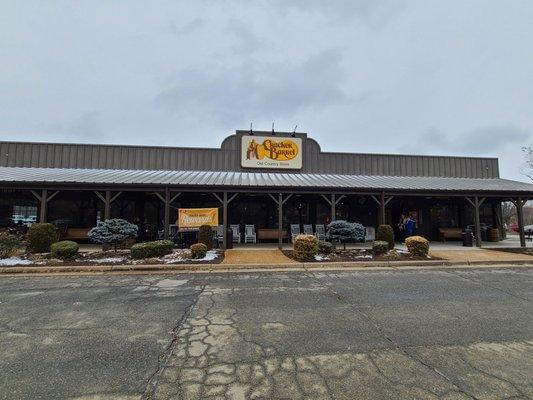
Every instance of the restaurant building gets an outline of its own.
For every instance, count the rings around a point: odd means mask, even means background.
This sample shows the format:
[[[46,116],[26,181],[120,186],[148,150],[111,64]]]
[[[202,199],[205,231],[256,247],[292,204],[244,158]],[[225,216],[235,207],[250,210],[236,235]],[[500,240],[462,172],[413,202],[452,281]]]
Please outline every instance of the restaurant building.
[[[417,233],[432,240],[447,239],[445,232],[458,232],[472,225],[477,245],[481,246],[484,227],[502,228],[501,201],[512,201],[517,207],[521,246],[525,245],[522,211],[523,204],[533,196],[533,185],[499,178],[498,159],[493,158],[323,152],[319,143],[304,133],[291,133],[256,131],[237,131],[223,140],[220,148],[201,148],[14,142],[0,142],[0,227],[19,222],[46,221],[61,225],[70,239],[86,239],[87,230],[103,219],[121,218],[143,225],[141,240],[172,236],[179,208],[218,208],[223,226],[238,225],[240,230],[251,223],[255,227],[259,241],[272,241],[280,243],[288,238],[290,224],[327,224],[330,220],[342,219],[372,227],[386,223],[396,228],[402,214],[409,214],[417,223]]]

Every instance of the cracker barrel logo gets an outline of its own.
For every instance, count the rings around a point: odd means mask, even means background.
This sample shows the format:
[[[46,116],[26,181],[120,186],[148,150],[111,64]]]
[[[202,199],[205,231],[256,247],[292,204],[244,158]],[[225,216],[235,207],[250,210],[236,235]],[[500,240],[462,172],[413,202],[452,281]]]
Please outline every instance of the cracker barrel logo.
[[[247,168],[280,169],[302,169],[302,139],[297,137],[282,137],[260,136],[255,136],[243,135],[241,141],[241,166]]]
[[[266,139],[260,144],[253,139],[249,143],[246,153],[246,159],[250,160],[254,158],[260,160],[266,157],[272,160],[283,161],[293,160],[298,154],[298,146],[293,140],[286,139],[278,141],[271,139]]]

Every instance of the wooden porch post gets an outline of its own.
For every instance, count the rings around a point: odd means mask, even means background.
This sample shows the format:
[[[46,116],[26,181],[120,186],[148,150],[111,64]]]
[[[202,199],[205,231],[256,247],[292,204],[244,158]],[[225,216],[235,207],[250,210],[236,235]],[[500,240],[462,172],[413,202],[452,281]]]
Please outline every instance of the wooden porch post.
[[[165,188],[164,209],[164,240],[168,240],[170,235],[170,192],[168,187]]]
[[[380,212],[380,223],[381,225],[385,224],[386,220],[386,216],[385,205],[386,205],[385,200],[385,193],[383,190],[381,193]]]
[[[164,206],[164,219],[163,223],[164,223],[163,235],[165,240],[170,240],[170,206],[181,194],[181,192],[176,193],[173,197],[170,197],[171,193],[170,189],[166,186],[165,189],[164,196],[157,192],[153,193],[163,202]],[[110,200],[112,202],[116,196]]]
[[[516,205],[517,211],[518,226],[519,230],[520,244],[521,247],[526,247],[525,235],[524,231],[523,210],[523,204],[524,204],[521,197],[518,197]]]
[[[476,246],[478,247],[482,247],[481,235],[480,218],[479,208],[482,205],[486,198],[479,199],[479,197],[475,195],[472,201],[470,198],[466,197],[466,199],[474,208],[475,224],[475,228]]]
[[[330,205],[331,209],[331,221],[334,221],[336,218],[336,206],[342,199],[346,197],[346,195],[340,195],[338,198],[335,193],[332,193],[330,198],[329,198],[325,195],[321,195],[324,200]]]
[[[386,205],[395,197],[392,195],[386,197],[384,191],[382,191],[379,198],[371,194],[371,198],[378,204],[379,208],[378,219],[378,223],[381,225],[386,223],[386,216],[385,209]]]
[[[223,249],[227,249],[228,239],[227,235],[228,225],[228,205],[234,200],[238,193],[234,193],[231,197],[228,198],[228,192],[223,192],[223,196],[221,197],[216,193],[211,193],[219,200],[222,205],[223,211],[223,245]]]
[[[46,189],[42,189],[42,191],[40,201],[40,213],[39,222],[44,223],[46,222],[47,218],[47,212],[48,194],[48,190]]]
[[[228,225],[228,194],[225,190],[225,192],[223,192],[223,199],[222,203],[223,207],[223,249],[227,249],[227,245],[228,237],[227,233]]]
[[[104,212],[104,220],[106,220],[110,219],[111,201],[111,191],[107,190],[105,193]]]
[[[122,194],[122,192],[118,192],[113,196],[112,197],[112,192],[108,190],[109,191],[105,191],[105,196],[104,196],[98,191],[94,191],[94,192],[97,196],[104,204],[104,220],[110,219],[111,215],[111,206],[112,202]]]
[[[282,193],[279,193],[278,196],[278,249],[281,250],[282,248],[282,234],[283,214],[283,202]]]
[[[474,200],[475,216],[475,222],[476,240],[476,244],[477,248],[482,246],[481,235],[480,218],[479,207],[480,205],[478,196],[475,196]]]
[[[39,194],[35,191],[31,189],[31,192],[37,199],[40,203],[40,205],[39,222],[43,223],[47,221],[47,206],[50,201],[60,192],[56,191],[50,195],[48,195],[48,190],[46,189],[42,189],[41,194]]]
[[[331,194],[331,201],[330,206],[331,204],[331,221],[335,221],[336,219],[336,196],[333,192],[333,194]]]
[[[283,240],[282,236],[283,230],[283,204],[292,197],[292,194],[288,194],[283,200],[283,195],[282,193],[278,193],[278,197],[277,198],[273,195],[269,193],[268,194],[277,205],[278,209],[278,249],[282,249]]]

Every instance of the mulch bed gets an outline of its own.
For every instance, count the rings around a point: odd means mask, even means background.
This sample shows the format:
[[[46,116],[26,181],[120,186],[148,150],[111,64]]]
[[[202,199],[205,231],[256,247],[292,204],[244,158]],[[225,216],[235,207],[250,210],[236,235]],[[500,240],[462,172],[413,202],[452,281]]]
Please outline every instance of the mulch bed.
[[[168,265],[191,264],[220,264],[224,259],[224,252],[215,250],[211,251],[205,259],[190,259],[190,250],[175,250],[170,254],[162,257],[143,259],[135,259],[131,258],[129,250],[116,250],[118,251],[80,252],[77,258],[69,260],[52,259],[50,253],[33,254],[27,253],[19,256],[20,259],[32,261],[33,263],[25,266],[98,266],[121,265],[159,265],[163,264]]]
[[[490,250],[497,251],[511,253],[520,254],[524,254],[528,255],[533,256],[533,248],[523,248],[520,247],[516,248],[489,248],[486,250]]]
[[[336,250],[330,254],[321,254],[314,258],[304,261],[309,262],[358,262],[381,261],[405,261],[440,260],[440,258],[434,257],[423,257],[411,255],[410,253],[403,251],[392,250],[385,254],[381,255],[374,255],[371,250],[361,249],[351,249],[349,250]],[[283,250],[283,253],[288,257],[297,261],[302,261],[295,258],[292,250]]]

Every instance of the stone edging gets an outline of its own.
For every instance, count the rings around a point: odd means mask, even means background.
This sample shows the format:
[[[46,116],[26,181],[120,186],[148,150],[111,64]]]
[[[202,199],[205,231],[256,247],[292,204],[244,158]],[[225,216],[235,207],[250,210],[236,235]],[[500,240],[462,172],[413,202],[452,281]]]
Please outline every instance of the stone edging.
[[[274,264],[192,264],[132,265],[62,266],[24,266],[0,267],[0,275],[25,274],[85,273],[133,272],[142,273],[178,271],[182,272],[200,272],[255,271],[271,271],[313,269],[337,270],[348,269],[385,268],[418,267],[441,267],[485,265],[490,266],[533,266],[533,261],[521,260],[475,261],[462,260],[464,261],[430,260],[426,261],[379,261],[345,262],[325,262]]]

